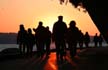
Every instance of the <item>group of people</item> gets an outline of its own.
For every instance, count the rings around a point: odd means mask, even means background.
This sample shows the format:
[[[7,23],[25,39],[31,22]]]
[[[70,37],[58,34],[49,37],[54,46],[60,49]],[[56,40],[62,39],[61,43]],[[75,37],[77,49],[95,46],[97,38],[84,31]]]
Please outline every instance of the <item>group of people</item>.
[[[47,26],[48,27],[44,27],[42,22],[39,22],[39,24],[37,28],[35,29],[34,27],[33,30],[35,33],[35,34],[32,33],[32,29],[30,28],[27,29],[29,30],[25,30],[25,28],[23,24],[21,24],[19,28],[21,29],[18,31],[17,40],[17,44],[19,44],[19,49],[21,54],[25,55],[29,55],[27,56],[32,55],[33,51],[33,47],[36,43],[37,53],[37,55],[40,57],[42,57],[44,53],[45,49],[43,48],[46,48],[46,54],[49,55],[50,54],[50,50],[51,36],[51,32],[49,31],[49,27]]]
[[[64,60],[66,54],[67,46],[68,44],[69,53],[70,51],[70,56],[73,57],[76,55],[77,49],[77,44],[79,44],[81,50],[82,48],[83,50],[83,42],[86,46],[87,48],[90,41],[90,37],[87,31],[85,35],[84,35],[81,30],[80,31],[78,27],[76,27],[76,23],[74,20],[70,21],[69,26],[70,27],[67,27],[65,22],[63,20],[63,16],[58,16],[58,21],[54,23],[53,30],[52,31],[53,39],[55,43],[56,49],[56,53],[57,59]]]
[[[99,47],[97,46],[102,47],[103,38],[101,34],[98,36],[98,34],[96,33],[93,39],[93,41],[95,45],[95,47]]]
[[[38,26],[37,28],[33,28],[34,33],[35,32],[34,36],[32,33],[32,29],[30,28],[27,29],[29,30],[25,30],[24,25],[20,25],[20,29],[18,33],[17,40],[17,42],[19,45],[20,52],[23,54],[25,53],[25,49],[27,46],[27,54],[30,54],[28,53],[32,54],[33,49],[33,45],[36,45],[37,50],[37,54],[39,57],[43,57],[43,56],[45,53],[46,50],[46,55],[49,55],[50,53],[50,48],[51,40],[54,41],[56,49],[56,53],[57,59],[64,60],[64,58],[66,54],[67,46],[66,44],[68,44],[68,48],[70,53],[70,56],[73,57],[76,55],[77,46],[77,42],[79,45],[81,50],[82,48],[83,50],[83,45],[84,43],[86,47],[89,47],[90,37],[88,32],[87,31],[84,35],[82,32],[77,26],[76,28],[76,22],[74,20],[70,21],[69,26],[68,28],[66,24],[63,20],[63,16],[58,16],[58,21],[54,23],[52,31],[52,34],[51,31],[50,31],[48,26],[46,27],[43,26],[43,22],[40,21]]]

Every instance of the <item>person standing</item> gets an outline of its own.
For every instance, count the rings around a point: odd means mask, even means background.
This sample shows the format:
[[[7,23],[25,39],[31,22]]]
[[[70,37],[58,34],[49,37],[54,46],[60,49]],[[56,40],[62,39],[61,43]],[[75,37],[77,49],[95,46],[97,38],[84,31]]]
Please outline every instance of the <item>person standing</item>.
[[[27,35],[28,33],[27,38],[27,43],[28,41],[27,46],[27,54],[31,56],[32,56],[33,48],[33,47],[35,43],[35,38],[33,34],[32,35],[32,31],[31,28],[28,28]]]
[[[45,44],[45,35],[46,29],[43,25],[43,23],[44,22],[40,21],[38,27],[35,29],[34,27],[33,29],[35,33],[36,44],[37,48],[37,52],[39,57],[43,57],[44,53],[44,50],[45,46],[44,48]]]
[[[79,44],[80,50],[84,49],[83,48],[84,36],[84,35],[80,29],[79,33],[79,35],[80,33],[78,42]]]
[[[93,39],[95,46],[96,48],[98,46],[99,38],[97,34],[98,33],[96,33]]]
[[[53,37],[55,42],[56,49],[56,53],[57,59],[61,58],[60,59],[62,62],[63,58],[66,46],[65,41],[65,35],[67,31],[67,27],[65,22],[63,20],[63,16],[58,16],[58,21],[54,23],[53,30],[52,29],[53,33]]]
[[[20,28],[18,32],[17,39],[17,44],[19,44],[19,49],[21,54],[25,55],[26,52],[25,49],[27,46],[27,31],[25,29],[23,24],[22,24],[18,27]]]
[[[102,47],[103,38],[101,34],[99,36],[99,47]]]
[[[89,33],[87,31],[84,36],[84,43],[87,48],[89,47],[90,39]]]
[[[49,56],[50,54],[50,50],[51,38],[51,33],[52,35],[51,30],[50,32],[48,25],[46,28],[45,39],[46,51],[46,55]]]

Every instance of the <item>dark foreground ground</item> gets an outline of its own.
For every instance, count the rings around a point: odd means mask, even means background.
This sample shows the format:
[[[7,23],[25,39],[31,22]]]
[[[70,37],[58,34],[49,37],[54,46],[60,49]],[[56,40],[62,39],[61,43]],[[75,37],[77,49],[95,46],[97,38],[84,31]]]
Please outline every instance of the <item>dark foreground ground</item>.
[[[78,49],[77,51],[77,55],[73,58],[70,58],[69,51],[67,51],[67,54],[64,61],[63,62],[57,61],[56,57],[56,53],[55,52],[51,52],[50,56],[48,57],[44,56],[43,58],[38,58],[35,53],[34,56],[30,57],[23,57],[19,55],[17,56],[13,55],[15,54],[10,55],[10,54],[3,56],[4,55],[0,55],[1,56],[0,59],[0,70],[108,70],[108,47],[104,47],[102,48],[88,48],[81,50]],[[1,54],[3,54],[2,52]]]

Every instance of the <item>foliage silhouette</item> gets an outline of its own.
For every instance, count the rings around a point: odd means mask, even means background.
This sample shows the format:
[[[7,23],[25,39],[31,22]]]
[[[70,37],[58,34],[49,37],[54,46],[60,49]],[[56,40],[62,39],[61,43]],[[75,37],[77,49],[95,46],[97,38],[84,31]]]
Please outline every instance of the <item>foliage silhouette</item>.
[[[107,0],[101,1],[103,0],[60,0],[60,4],[65,3],[68,1],[70,3],[76,8],[78,8],[79,5],[81,8],[87,9],[86,10],[89,14],[95,25],[96,25],[100,32],[102,34],[108,44],[108,27],[107,29],[108,26],[107,21],[108,23],[107,17],[108,19],[108,12],[107,8],[108,10],[107,4]]]

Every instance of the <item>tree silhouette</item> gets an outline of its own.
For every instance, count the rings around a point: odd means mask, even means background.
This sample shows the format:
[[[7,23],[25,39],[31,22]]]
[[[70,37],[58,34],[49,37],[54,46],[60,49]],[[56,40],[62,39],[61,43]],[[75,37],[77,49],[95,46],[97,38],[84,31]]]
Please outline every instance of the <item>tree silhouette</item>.
[[[76,8],[78,8],[79,5],[81,8],[87,9],[86,10],[89,14],[95,25],[96,25],[100,32],[103,36],[107,43],[108,43],[108,12],[107,8],[108,10],[107,4],[107,0],[102,0],[104,1],[100,0],[60,0],[60,4],[65,3],[68,1],[69,2]]]

